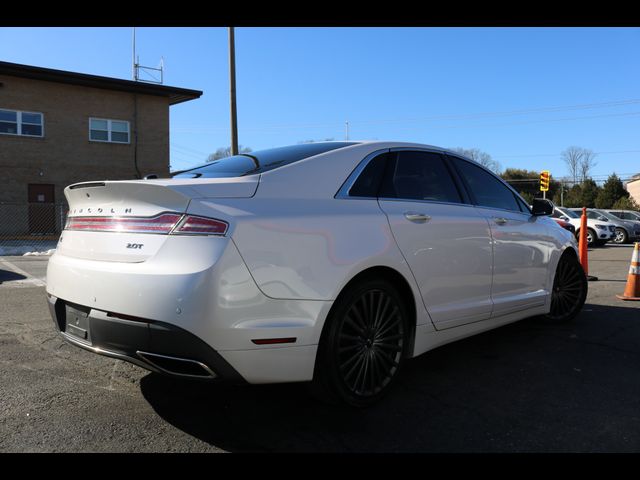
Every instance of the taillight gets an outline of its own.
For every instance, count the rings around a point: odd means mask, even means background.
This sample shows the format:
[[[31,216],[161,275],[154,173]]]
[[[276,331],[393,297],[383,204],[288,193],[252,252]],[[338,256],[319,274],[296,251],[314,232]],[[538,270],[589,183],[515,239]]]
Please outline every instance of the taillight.
[[[70,230],[113,232],[140,233],[151,233],[168,234],[180,219],[182,215],[175,213],[165,213],[154,217],[69,217],[65,229]]]
[[[175,213],[164,213],[153,217],[68,217],[65,226],[65,230],[135,233],[176,234],[225,235],[228,227],[227,223],[223,221],[209,218]]]
[[[203,217],[190,215],[186,215],[182,221],[178,225],[171,233],[174,234],[191,234],[214,235],[223,235],[227,232],[228,225],[226,222],[219,220]]]

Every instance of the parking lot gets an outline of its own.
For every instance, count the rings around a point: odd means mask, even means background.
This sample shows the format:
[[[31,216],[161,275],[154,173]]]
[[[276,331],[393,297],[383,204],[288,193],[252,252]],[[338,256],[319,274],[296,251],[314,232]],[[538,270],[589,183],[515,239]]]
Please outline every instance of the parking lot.
[[[600,281],[589,283],[589,293],[583,312],[570,324],[554,325],[532,318],[436,349],[409,362],[394,391],[379,404],[366,410],[326,405],[310,398],[303,385],[236,386],[172,380],[115,359],[97,356],[65,343],[56,333],[48,312],[44,289],[47,257],[0,257],[0,452],[497,452],[640,452],[640,302],[623,302],[614,296],[624,291],[633,245],[611,246],[589,250],[589,269]]]

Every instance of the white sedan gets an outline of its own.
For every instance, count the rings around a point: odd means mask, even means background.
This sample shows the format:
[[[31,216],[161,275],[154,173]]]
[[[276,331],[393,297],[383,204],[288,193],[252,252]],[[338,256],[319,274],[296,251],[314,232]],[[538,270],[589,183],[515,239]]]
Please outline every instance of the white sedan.
[[[587,281],[577,258],[575,238],[547,217],[553,206],[544,200],[535,200],[532,210],[508,184],[473,161],[437,147],[397,142],[323,142],[282,147],[224,158],[181,173],[169,179],[85,182],[64,189],[70,207],[67,223],[47,269],[47,294],[55,326],[68,342],[94,352],[131,362],[154,372],[201,379],[222,379],[249,383],[306,382],[326,398],[361,407],[377,401],[393,385],[405,361],[441,345],[534,315],[561,322],[576,317],[586,299]]]

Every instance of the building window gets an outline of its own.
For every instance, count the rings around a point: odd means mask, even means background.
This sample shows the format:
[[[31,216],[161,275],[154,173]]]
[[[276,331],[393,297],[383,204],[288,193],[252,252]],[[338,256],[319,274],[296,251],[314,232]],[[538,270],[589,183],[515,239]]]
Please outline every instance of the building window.
[[[38,137],[43,137],[43,113],[29,112],[0,109],[0,134],[16,135]]]
[[[90,117],[89,122],[90,133],[89,131],[89,137],[90,141],[120,143],[129,143],[129,121],[124,121],[107,119],[91,118]]]

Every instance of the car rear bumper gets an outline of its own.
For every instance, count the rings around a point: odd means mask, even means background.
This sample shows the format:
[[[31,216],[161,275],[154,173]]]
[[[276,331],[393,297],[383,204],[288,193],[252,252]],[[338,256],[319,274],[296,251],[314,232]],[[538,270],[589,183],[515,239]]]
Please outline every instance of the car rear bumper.
[[[57,330],[67,342],[92,352],[130,362],[148,370],[174,376],[196,378],[206,380],[222,379],[245,384],[243,377],[216,351],[196,336],[179,327],[167,323],[141,319],[126,319],[111,316],[106,312],[64,301],[53,296],[48,296],[49,310]]]
[[[47,289],[52,315],[61,334],[68,342],[95,353],[122,359],[153,371],[182,374],[196,371],[194,377],[242,379],[249,383],[274,383],[308,381],[312,379],[317,347],[324,319],[332,303],[328,301],[272,299],[264,295],[257,287],[232,242],[212,241],[209,252],[199,238],[199,249],[181,239],[174,240],[182,246],[180,255],[163,255],[162,251],[146,262],[132,263],[108,262],[69,257],[56,252],[49,261],[47,272]],[[68,325],[66,305],[75,308],[74,312],[87,327]],[[283,344],[269,343],[272,339],[292,339]],[[164,247],[173,247],[168,240]]]

